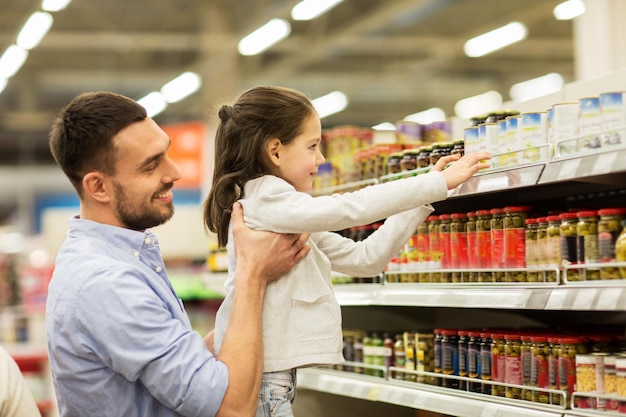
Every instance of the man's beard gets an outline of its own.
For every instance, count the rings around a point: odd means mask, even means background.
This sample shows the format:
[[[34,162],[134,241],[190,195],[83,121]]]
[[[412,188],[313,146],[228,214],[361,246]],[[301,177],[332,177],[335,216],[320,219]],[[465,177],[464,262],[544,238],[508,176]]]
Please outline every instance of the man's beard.
[[[117,200],[117,204],[115,208],[116,216],[122,225],[132,230],[141,231],[163,224],[169,220],[174,215],[174,206],[172,201],[166,207],[168,208],[167,212],[163,212],[156,207],[149,204],[141,203],[133,206],[131,199],[125,192],[123,187],[116,183],[114,184]]]

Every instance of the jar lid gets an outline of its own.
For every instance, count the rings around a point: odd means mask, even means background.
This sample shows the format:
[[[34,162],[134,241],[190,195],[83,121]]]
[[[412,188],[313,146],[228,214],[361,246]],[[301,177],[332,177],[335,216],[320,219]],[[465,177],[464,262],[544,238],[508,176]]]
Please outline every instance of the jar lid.
[[[439,220],[439,216],[437,215],[431,215],[427,217],[426,221],[437,221]]]
[[[585,211],[580,211],[576,213],[579,218],[586,217],[584,218],[591,217],[596,217],[598,213],[598,212],[594,210],[587,210]]]
[[[562,219],[575,219],[578,217],[576,212],[566,212],[564,213],[559,214],[559,218]]]
[[[458,335],[458,330],[456,329],[441,329],[441,334],[444,336],[454,336]]]
[[[544,343],[548,341],[548,337],[544,335],[538,335],[536,336],[532,336],[531,338],[531,342],[536,343]]]
[[[539,217],[538,219],[538,223],[547,223],[548,221],[548,217]],[[558,221],[558,218],[557,219]]]
[[[529,206],[508,206],[504,208],[504,212],[508,213],[513,212],[526,212],[530,210],[532,208]]]
[[[489,215],[491,214],[490,210],[479,210],[475,213],[479,216],[484,216]]]
[[[602,209],[598,210],[598,214],[601,216],[623,215],[626,215],[626,208],[604,208],[606,209]]]
[[[472,217],[477,217],[478,215],[477,211],[471,211],[466,213],[466,216],[469,217],[474,218]]]
[[[548,222],[558,222],[560,219],[561,218],[557,215],[551,215],[547,217]]]
[[[499,214],[503,213],[503,210],[500,208],[494,208],[488,211],[492,214]]]
[[[449,216],[453,219],[463,219],[467,218],[467,215],[464,213],[453,213]]]
[[[442,214],[439,216],[439,220],[448,220],[450,219],[450,215],[448,214]]]
[[[536,224],[538,223],[538,219],[536,218],[528,218],[525,220],[525,224]]]
[[[521,335],[518,333],[508,333],[510,334],[505,334],[504,337],[505,340],[521,340]]]

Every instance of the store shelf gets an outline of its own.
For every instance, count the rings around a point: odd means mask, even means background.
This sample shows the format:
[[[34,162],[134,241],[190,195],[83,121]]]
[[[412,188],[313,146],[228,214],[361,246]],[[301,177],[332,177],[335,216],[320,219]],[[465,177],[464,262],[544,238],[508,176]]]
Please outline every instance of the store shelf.
[[[554,160],[547,164],[537,184],[543,184],[562,181],[566,181],[602,175],[614,174],[626,171],[626,149],[622,148],[613,148],[601,149],[588,154],[578,155],[574,155]]]
[[[422,384],[403,383],[402,381],[393,381],[371,376],[317,368],[298,369],[298,389],[307,389],[371,401],[379,401],[402,406],[462,417],[561,417],[564,410],[549,411],[491,401],[491,397],[476,394],[473,399],[469,397],[470,393],[459,391],[450,392],[451,390],[432,386],[427,388]]]

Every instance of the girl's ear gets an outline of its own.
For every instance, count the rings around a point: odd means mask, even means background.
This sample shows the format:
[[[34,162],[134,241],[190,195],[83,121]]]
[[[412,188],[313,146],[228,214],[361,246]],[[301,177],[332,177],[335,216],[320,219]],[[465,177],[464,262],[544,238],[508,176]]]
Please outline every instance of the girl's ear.
[[[275,166],[280,166],[280,154],[282,143],[279,138],[274,138],[268,141],[267,147],[267,151],[269,155],[270,159]]]

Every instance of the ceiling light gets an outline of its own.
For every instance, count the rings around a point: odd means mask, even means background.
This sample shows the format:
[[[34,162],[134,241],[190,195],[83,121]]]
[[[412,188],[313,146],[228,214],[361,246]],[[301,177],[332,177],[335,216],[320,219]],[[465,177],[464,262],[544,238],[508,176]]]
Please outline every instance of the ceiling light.
[[[148,117],[153,117],[165,110],[167,106],[167,102],[163,96],[160,92],[152,92],[147,95],[141,99],[136,101],[145,108],[147,113]]]
[[[335,91],[326,95],[313,100],[312,99],[312,103],[320,118],[324,118],[325,117],[339,112],[345,109],[348,103],[347,98],[345,94],[339,91]]]
[[[442,109],[438,108],[433,108],[409,115],[404,118],[404,120],[414,122],[425,125],[431,123],[435,121],[445,121],[446,116]]]
[[[53,18],[49,13],[37,11],[32,14],[18,34],[16,44],[25,49],[29,50],[37,46],[49,30],[53,22]]]
[[[394,131],[396,130],[396,126],[392,123],[388,122],[384,122],[371,127],[373,130],[382,131]]]
[[[5,89],[8,83],[8,79],[6,78],[0,77],[0,94]]]
[[[510,96],[512,100],[519,103],[560,91],[563,87],[564,83],[563,77],[559,74],[555,73],[551,73],[546,75],[522,82],[514,84],[510,89]]]
[[[455,114],[462,119],[468,119],[474,116],[487,113],[497,109],[502,105],[502,97],[497,91],[490,91],[482,94],[460,100],[454,105]]]
[[[581,15],[585,13],[586,9],[584,2],[581,0],[569,0],[555,6],[553,11],[554,15],[557,20],[570,20]]]
[[[275,18],[242,39],[238,45],[238,50],[241,55],[249,56],[258,54],[264,51],[288,36],[292,28],[287,20]]]
[[[527,29],[525,25],[519,22],[511,22],[511,23],[491,31],[478,36],[467,41],[464,46],[465,54],[470,57],[477,57],[482,56],[522,40],[526,38],[527,34]]]
[[[291,16],[295,21],[304,21],[311,20],[326,12],[344,0],[304,0],[292,7]]]
[[[19,70],[26,60],[28,56],[28,51],[20,46],[14,45],[10,45],[4,53],[0,58],[0,78],[9,78],[15,74]]]
[[[67,6],[71,1],[72,0],[42,0],[42,10],[50,12],[57,12],[62,10],[66,8]]]
[[[161,92],[166,102],[171,103],[177,102],[196,92],[202,84],[202,80],[198,74],[191,72],[184,72],[184,73],[167,83],[161,88]]]

